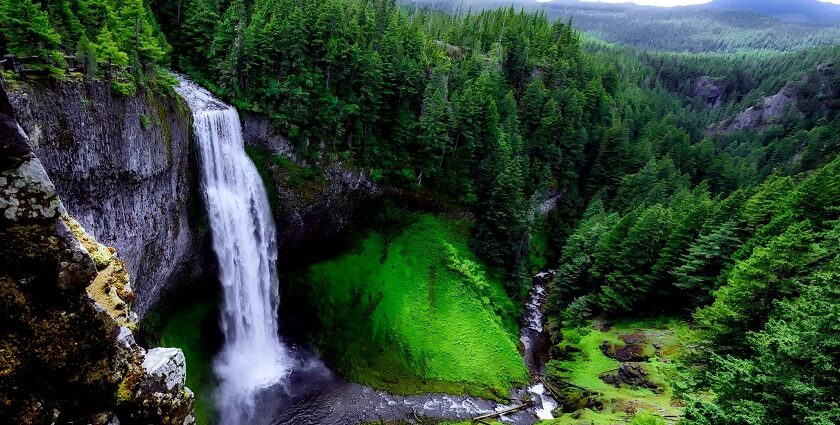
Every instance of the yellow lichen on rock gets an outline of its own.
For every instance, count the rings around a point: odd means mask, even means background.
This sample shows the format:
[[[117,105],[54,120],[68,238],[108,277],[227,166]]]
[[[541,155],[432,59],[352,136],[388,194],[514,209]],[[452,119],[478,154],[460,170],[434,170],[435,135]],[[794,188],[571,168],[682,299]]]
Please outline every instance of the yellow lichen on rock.
[[[62,219],[74,235],[80,241],[99,271],[108,266],[108,265],[114,257],[115,249],[111,247],[107,247],[97,241],[90,235],[86,231],[83,226],[70,216],[64,215]]]
[[[62,219],[90,256],[97,268],[98,273],[94,280],[86,289],[91,298],[122,326],[128,326],[133,324],[131,318],[131,304],[135,296],[131,287],[129,277],[124,263],[116,255],[116,249],[101,244],[93,237],[72,217],[65,215]]]
[[[128,326],[132,321],[130,316],[131,306],[131,302],[134,296],[129,283],[127,273],[121,260],[114,258],[111,262],[104,270],[100,271],[92,283],[86,289],[91,298],[122,326]]]

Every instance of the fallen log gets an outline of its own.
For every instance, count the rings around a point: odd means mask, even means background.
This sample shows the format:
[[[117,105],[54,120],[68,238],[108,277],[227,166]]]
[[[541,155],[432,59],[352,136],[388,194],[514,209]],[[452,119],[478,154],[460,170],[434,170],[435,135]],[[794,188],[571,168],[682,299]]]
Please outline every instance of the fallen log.
[[[561,400],[562,396],[560,392],[553,387],[542,375],[538,379],[552,395],[555,399],[556,400]]]
[[[590,390],[590,389],[577,385],[567,381],[559,380],[558,380],[561,384],[572,387],[577,388],[584,391],[592,393],[598,393],[598,392]]]
[[[532,402],[523,402],[523,404],[516,406],[511,407],[497,412],[493,412],[486,414],[480,415],[472,418],[472,422],[487,423],[483,420],[500,416],[505,414],[512,413],[525,409],[531,406]]]

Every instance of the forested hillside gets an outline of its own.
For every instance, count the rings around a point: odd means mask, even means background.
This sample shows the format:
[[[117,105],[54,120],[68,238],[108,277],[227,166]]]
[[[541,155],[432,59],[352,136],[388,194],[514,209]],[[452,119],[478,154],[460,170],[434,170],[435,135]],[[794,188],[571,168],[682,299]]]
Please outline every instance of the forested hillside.
[[[817,0],[715,0],[704,5],[705,8],[728,10],[744,10],[751,11],[793,22],[814,23],[820,24],[840,22],[840,8],[831,3]]]
[[[487,8],[524,7],[529,10],[542,10],[551,18],[566,22],[571,19],[575,27],[602,40],[629,45],[645,50],[688,52],[734,52],[748,50],[792,51],[805,48],[835,44],[840,34],[840,6],[820,3],[816,0],[762,0],[754,1],[738,0],[717,6],[716,2],[706,5],[670,8],[638,6],[632,3],[610,4],[572,0],[556,0],[552,2],[488,0],[406,0],[408,4],[445,9],[457,14]],[[798,19],[788,20],[789,16]]]
[[[671,392],[687,424],[827,424],[840,422],[840,285],[840,52],[838,27],[801,26],[751,14],[689,10],[656,12],[593,5],[570,21],[567,12],[548,6],[544,12],[507,8],[452,12],[397,4],[394,0],[64,1],[0,0],[0,50],[26,58],[40,78],[108,79],[124,95],[134,86],[167,79],[165,66],[180,71],[241,110],[267,118],[272,130],[290,139],[298,166],[313,170],[331,163],[362,170],[376,185],[432,203],[422,216],[403,212],[416,221],[398,230],[376,228],[370,216],[355,248],[326,259],[316,257],[294,281],[299,288],[311,285],[309,299],[322,327],[315,342],[349,379],[408,393],[429,388],[504,398],[508,386],[525,382],[515,347],[513,317],[531,287],[531,276],[545,266],[558,270],[547,286],[547,329],[552,337],[547,381],[563,386],[578,351],[568,349],[571,334],[578,344],[598,321],[671,317],[686,327]],[[440,320],[431,313],[409,319],[419,311],[432,311],[437,298],[449,303]],[[603,400],[580,407],[577,398],[559,409],[604,409]],[[764,115],[780,92],[786,102]],[[554,207],[539,211],[545,200],[556,200]],[[645,51],[611,42],[619,42],[660,51]],[[266,159],[251,152],[262,168]],[[21,76],[4,70],[9,81]]]

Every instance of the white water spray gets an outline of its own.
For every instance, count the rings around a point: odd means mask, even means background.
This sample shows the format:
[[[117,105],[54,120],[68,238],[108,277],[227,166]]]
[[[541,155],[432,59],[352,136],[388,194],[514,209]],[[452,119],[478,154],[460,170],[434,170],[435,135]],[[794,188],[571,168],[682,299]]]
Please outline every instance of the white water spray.
[[[194,128],[200,157],[201,181],[213,239],[213,248],[219,260],[219,275],[224,294],[221,316],[221,328],[225,339],[223,349],[214,362],[214,369],[220,380],[217,401],[222,425],[244,424],[253,419],[255,400],[259,391],[282,380],[292,370],[293,360],[279,340],[277,318],[279,292],[276,266],[277,252],[275,228],[266,192],[256,168],[245,153],[239,118],[236,110],[214,98],[210,93],[182,77],[177,91],[189,104],[194,116]]]

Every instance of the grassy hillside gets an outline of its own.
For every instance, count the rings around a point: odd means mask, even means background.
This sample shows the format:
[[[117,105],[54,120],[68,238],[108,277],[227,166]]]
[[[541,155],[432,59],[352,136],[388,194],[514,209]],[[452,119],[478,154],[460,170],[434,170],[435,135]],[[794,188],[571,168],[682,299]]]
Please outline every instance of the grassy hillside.
[[[560,399],[563,412],[552,424],[610,424],[628,421],[638,412],[652,413],[656,416],[673,418],[681,415],[681,402],[676,399],[672,382],[676,372],[672,359],[681,349],[681,343],[689,332],[685,323],[678,320],[660,319],[655,321],[623,321],[610,326],[600,321],[592,327],[563,329],[563,342],[553,349],[563,353],[547,364],[549,380],[565,392],[565,399]],[[633,371],[640,371],[638,375],[632,375]]]
[[[398,393],[438,392],[465,393],[487,397],[504,397],[512,385],[524,383],[527,379],[526,369],[517,350],[517,308],[507,296],[500,281],[491,276],[483,266],[477,263],[467,247],[467,230],[463,222],[429,215],[414,216],[411,224],[390,234],[370,233],[363,237],[356,248],[337,257],[311,266],[298,284],[308,285],[310,301],[321,323],[317,343],[338,370],[351,380]]]

